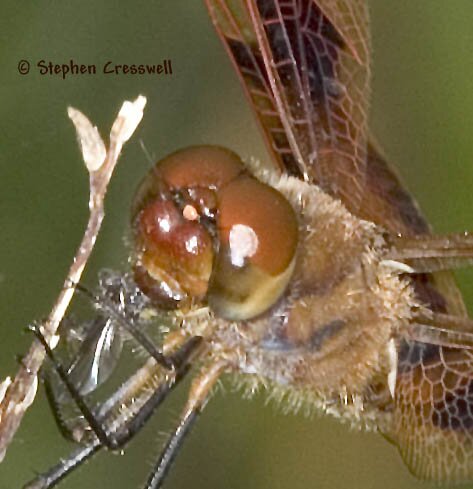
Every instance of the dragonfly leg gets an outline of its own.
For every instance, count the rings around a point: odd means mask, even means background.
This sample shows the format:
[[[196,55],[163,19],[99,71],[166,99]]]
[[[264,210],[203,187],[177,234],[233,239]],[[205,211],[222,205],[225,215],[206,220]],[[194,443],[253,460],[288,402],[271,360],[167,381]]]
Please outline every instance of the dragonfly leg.
[[[161,487],[186,437],[191,430],[198,416],[203,409],[213,387],[219,378],[231,365],[226,361],[216,361],[206,369],[193,381],[187,402],[178,424],[173,431],[167,441],[150,475],[146,484],[146,489],[157,489]]]
[[[67,372],[57,358],[38,328],[33,328],[34,333],[45,349],[47,355],[51,361],[55,371],[65,386],[76,405],[101,444],[112,450],[118,449],[128,442],[151,415],[155,408],[160,404],[170,391],[181,379],[190,367],[188,359],[192,359],[197,348],[201,341],[200,337],[192,337],[185,342],[178,351],[168,357],[180,367],[167,375],[166,381],[160,384],[151,396],[143,405],[138,413],[131,417],[129,421],[118,430],[111,430],[106,423],[106,417],[102,412],[98,415],[88,406],[84,398],[70,380]]]
[[[116,321],[118,325],[129,333],[147,352],[158,363],[168,370],[173,370],[176,366],[172,363],[172,359],[166,357],[154,344],[146,334],[138,327],[136,325],[134,321],[128,321],[117,309],[115,304],[113,304],[111,300],[105,297],[97,297],[88,289],[80,284],[76,284],[76,289],[91,299],[95,304],[99,304],[102,310],[111,318]]]
[[[150,396],[143,387],[152,377],[157,375],[160,368],[153,359],[150,359],[113,394],[108,398],[92,416],[98,417],[104,421],[103,432],[115,435],[115,442],[111,445],[126,444],[144,425],[151,415],[166,398],[169,393],[175,387],[188,371],[193,358],[199,353],[200,337],[187,338],[182,335],[174,335],[171,340],[164,343],[164,350],[176,350],[169,355],[177,365],[181,365],[175,376],[167,376],[165,381],[160,383]],[[50,489],[54,487],[68,475],[96,454],[103,448],[110,445],[104,443],[96,436],[88,442],[85,446],[75,450],[67,457],[63,459],[57,464],[25,485],[23,489]],[[113,422],[108,422],[109,416],[118,406],[122,408],[117,416],[113,416]],[[128,409],[123,410],[122,405],[131,399],[134,400]],[[52,353],[46,343],[47,350]]]

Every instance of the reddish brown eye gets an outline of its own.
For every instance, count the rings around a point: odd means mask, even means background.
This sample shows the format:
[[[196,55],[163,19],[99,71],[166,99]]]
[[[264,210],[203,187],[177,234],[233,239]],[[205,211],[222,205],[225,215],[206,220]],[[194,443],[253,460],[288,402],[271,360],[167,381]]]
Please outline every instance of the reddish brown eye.
[[[157,168],[161,177],[167,184],[171,190],[190,188],[201,188],[216,189],[221,187],[238,176],[244,169],[240,158],[233,152],[225,148],[214,146],[195,146],[178,151],[168,156],[161,162]]]
[[[244,225],[257,237],[258,245],[253,255],[248,256],[248,260],[269,275],[278,275],[287,268],[293,259],[297,243],[298,227],[294,211],[286,199],[275,189],[249,176],[243,176],[232,182],[219,192],[219,213],[218,226],[222,244],[228,246],[232,241],[232,235]],[[238,248],[238,241],[233,245]],[[238,254],[237,248],[234,254]]]
[[[276,190],[250,176],[237,155],[223,148],[211,146],[198,146],[176,152],[157,163],[138,188],[132,210],[132,218],[135,243],[134,269],[136,281],[140,288],[161,306],[175,307],[195,301],[206,301],[216,314],[227,319],[251,319],[273,306],[287,286],[293,271],[298,240],[297,219],[289,202]]]
[[[180,212],[172,202],[166,201],[156,201],[145,207],[139,215],[135,224],[137,243],[142,249],[135,267],[135,277],[142,290],[157,302],[166,305],[170,301],[182,301],[189,297],[201,299],[205,296],[212,268],[213,254],[213,244],[209,232],[196,221],[184,218],[185,212]]]
[[[180,150],[169,155],[155,165],[138,187],[132,206],[132,221],[141,210],[145,202],[158,198],[162,198],[162,193],[178,193],[181,199],[186,200],[196,206],[202,215],[213,215],[216,210],[216,203],[215,190],[232,180],[244,170],[241,160],[235,153],[225,148],[214,146],[196,146]]]
[[[218,225],[220,248],[214,267],[208,298],[210,306],[220,315],[229,319],[247,319],[259,315],[273,305],[284,291],[292,273],[298,240],[298,228],[297,219],[289,202],[275,189],[248,176],[241,176],[224,187],[219,193],[219,208]]]
[[[215,243],[212,237],[211,222],[201,223],[202,216],[213,217],[217,211],[217,190],[244,171],[244,167],[236,154],[226,149],[213,146],[197,146],[175,152],[156,164],[139,186],[134,201],[132,211],[132,219],[135,242],[135,254],[134,261],[135,279],[142,290],[160,305],[172,307],[188,303],[191,299],[201,301],[206,295],[213,264]]]

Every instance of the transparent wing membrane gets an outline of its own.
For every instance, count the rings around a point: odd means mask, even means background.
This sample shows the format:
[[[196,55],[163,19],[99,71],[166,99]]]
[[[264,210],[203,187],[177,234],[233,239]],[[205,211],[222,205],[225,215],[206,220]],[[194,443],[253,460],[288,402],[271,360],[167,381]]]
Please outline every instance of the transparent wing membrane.
[[[430,236],[402,237],[394,238],[393,249],[389,254],[390,259],[398,260],[409,265],[416,273],[432,272],[451,269],[468,266],[473,263],[473,236],[468,233],[461,233],[442,236]]]
[[[295,174],[300,174],[319,184],[323,189],[347,203],[352,210],[358,208],[362,200],[365,182],[367,142],[367,117],[369,86],[369,54],[368,17],[365,2],[335,1],[296,1],[254,0],[231,2],[219,0],[207,0],[207,4],[221,38],[229,53],[264,132],[267,143],[277,165]]]
[[[459,338],[457,333],[448,338],[449,334],[443,332],[445,344],[440,341],[434,342],[435,335],[428,335],[428,341],[409,339],[401,340],[399,352],[399,362],[395,395],[395,405],[393,431],[402,456],[415,475],[421,478],[440,482],[447,481],[461,482],[471,479],[473,475],[473,335],[469,334]]]

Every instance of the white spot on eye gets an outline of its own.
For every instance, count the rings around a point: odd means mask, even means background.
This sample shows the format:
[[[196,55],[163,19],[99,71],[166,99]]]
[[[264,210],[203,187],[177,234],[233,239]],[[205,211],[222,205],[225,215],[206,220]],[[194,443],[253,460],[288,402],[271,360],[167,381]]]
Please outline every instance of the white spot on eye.
[[[162,218],[158,218],[158,225],[161,231],[165,233],[166,233],[170,232],[171,226],[169,219],[166,217]]]
[[[253,256],[257,252],[259,244],[258,238],[254,230],[246,225],[236,224],[230,229],[229,239],[231,262],[235,267],[243,267],[245,263],[245,259]]]
[[[186,239],[185,245],[186,249],[189,253],[196,254],[198,253],[198,242],[197,237],[194,236],[187,240]]]
[[[197,220],[199,216],[199,215],[196,209],[191,205],[185,205],[184,209],[183,210],[183,216],[186,220],[193,221]]]

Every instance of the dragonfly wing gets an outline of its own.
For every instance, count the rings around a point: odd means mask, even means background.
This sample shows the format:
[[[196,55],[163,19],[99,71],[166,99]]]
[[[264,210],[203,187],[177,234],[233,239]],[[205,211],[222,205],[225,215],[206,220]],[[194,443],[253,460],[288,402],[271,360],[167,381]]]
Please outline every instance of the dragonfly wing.
[[[473,479],[473,334],[454,331],[459,325],[450,326],[446,315],[442,318],[445,328],[412,324],[411,332],[413,337],[403,340],[400,346],[398,371],[395,395],[394,424],[394,438],[404,459],[414,474],[420,478],[442,482],[450,481],[457,482]],[[463,318],[452,319],[453,323],[468,321]]]
[[[93,391],[108,379],[117,364],[122,348],[122,339],[117,327],[111,318],[106,319],[100,316],[94,322],[91,332],[86,338],[81,347],[75,360],[69,370],[70,379],[78,389],[81,394],[85,395]]]
[[[367,121],[369,86],[369,55],[368,16],[365,2],[358,0],[320,1],[242,0],[238,1],[206,0],[213,21],[239,75],[264,134],[269,149],[277,166],[320,185],[328,193],[343,200],[352,211],[361,205],[365,183],[367,144]]]

